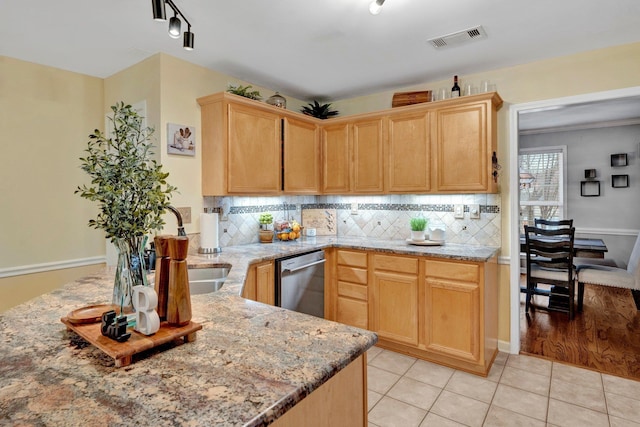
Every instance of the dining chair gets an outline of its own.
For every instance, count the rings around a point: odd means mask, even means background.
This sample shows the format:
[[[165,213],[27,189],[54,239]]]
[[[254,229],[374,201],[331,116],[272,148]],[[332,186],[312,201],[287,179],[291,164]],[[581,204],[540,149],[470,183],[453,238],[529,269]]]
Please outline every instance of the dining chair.
[[[525,226],[526,254],[526,286],[525,309],[528,313],[531,303],[531,298],[535,295],[544,295],[549,296],[548,310],[566,311],[573,320],[575,309],[575,291],[576,271],[573,265],[573,251],[575,228],[546,229],[535,227]],[[552,285],[550,290],[542,289],[537,286],[541,284]]]
[[[539,218],[534,218],[534,226],[538,228],[554,229],[561,228],[573,228],[573,219],[559,220],[550,220]]]
[[[586,264],[580,264],[577,266],[578,282],[578,311],[581,311],[583,307],[584,289],[585,284],[607,286],[631,289],[634,297],[636,308],[640,311],[640,233],[632,250],[628,264],[626,269],[604,265]]]

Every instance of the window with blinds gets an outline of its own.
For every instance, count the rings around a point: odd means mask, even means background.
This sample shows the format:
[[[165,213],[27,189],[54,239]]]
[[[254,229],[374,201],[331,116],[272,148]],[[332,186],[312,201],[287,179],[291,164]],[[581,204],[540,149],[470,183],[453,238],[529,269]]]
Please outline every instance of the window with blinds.
[[[538,218],[558,220],[565,218],[565,181],[566,147],[543,147],[533,149],[522,149],[519,153],[519,195],[520,217],[520,230],[523,231],[525,225],[534,226],[534,218]]]

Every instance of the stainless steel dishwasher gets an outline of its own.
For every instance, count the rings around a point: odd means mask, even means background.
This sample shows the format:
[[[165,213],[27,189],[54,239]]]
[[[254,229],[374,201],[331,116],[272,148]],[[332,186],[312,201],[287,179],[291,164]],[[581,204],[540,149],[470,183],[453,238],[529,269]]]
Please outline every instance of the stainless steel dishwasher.
[[[324,251],[320,250],[275,260],[276,261],[275,296],[276,305],[283,308],[324,318],[324,266],[325,260]]]

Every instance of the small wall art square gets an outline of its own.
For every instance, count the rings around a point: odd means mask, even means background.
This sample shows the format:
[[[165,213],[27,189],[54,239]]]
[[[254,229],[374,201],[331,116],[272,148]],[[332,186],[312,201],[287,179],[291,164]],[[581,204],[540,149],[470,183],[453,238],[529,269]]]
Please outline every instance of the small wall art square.
[[[167,150],[168,154],[173,154],[191,156],[195,156],[196,149],[195,142],[195,127],[169,123],[167,125]]]

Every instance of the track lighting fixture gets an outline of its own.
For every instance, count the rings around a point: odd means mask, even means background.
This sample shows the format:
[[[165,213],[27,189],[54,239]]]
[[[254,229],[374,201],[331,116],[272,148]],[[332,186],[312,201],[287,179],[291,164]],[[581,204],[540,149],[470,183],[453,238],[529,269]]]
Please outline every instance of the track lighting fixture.
[[[179,39],[181,30],[181,21],[178,15],[184,20],[187,25],[187,31],[184,32],[183,47],[187,50],[194,50],[194,35],[191,31],[191,25],[182,12],[177,7],[172,0],[152,0],[153,16],[154,20],[159,21],[166,21],[166,5],[170,6],[174,13],[174,16],[170,18],[168,32],[170,37]]]
[[[385,0],[374,0],[370,5],[369,10],[371,14],[376,15],[380,13],[382,9],[382,5],[384,4]]]
[[[175,38],[179,38],[180,36],[181,22],[179,18],[175,15],[173,16],[175,17],[170,18],[168,32],[170,37]]]

